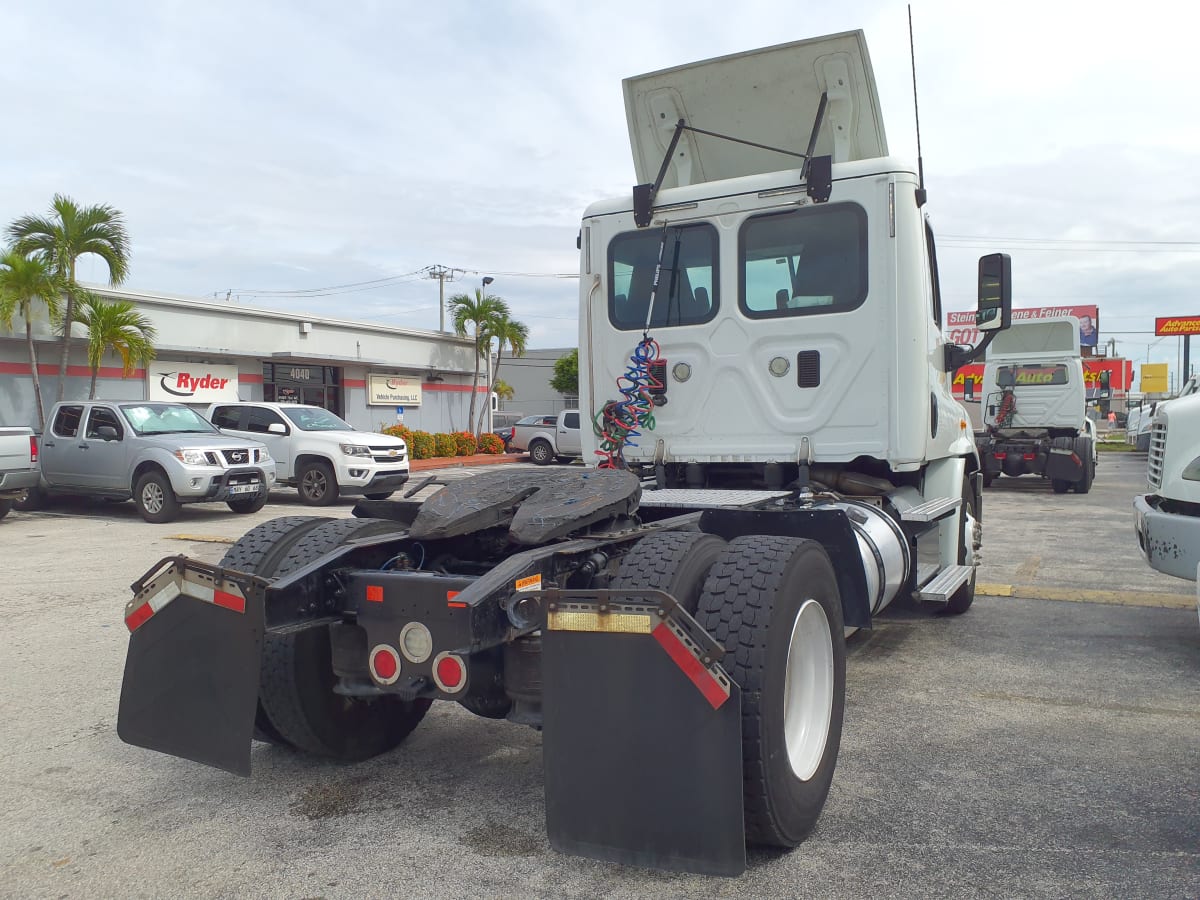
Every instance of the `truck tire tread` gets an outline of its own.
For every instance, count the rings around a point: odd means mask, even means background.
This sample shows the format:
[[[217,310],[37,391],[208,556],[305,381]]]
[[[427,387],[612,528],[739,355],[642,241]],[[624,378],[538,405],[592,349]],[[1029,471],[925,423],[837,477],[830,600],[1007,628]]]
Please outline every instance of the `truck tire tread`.
[[[661,590],[671,594],[691,614],[695,614],[701,591],[712,565],[727,545],[726,541],[718,536],[699,532],[660,532],[641,539],[622,559],[617,574],[609,585],[611,589],[648,589]]]
[[[710,570],[695,618],[728,651],[722,665],[742,690],[743,756],[743,793],[746,836],[751,843],[794,848],[815,827],[832,781],[840,739],[844,707],[845,663],[842,610],[832,564],[820,543],[800,538],[754,535],[732,540]],[[834,694],[827,741],[819,768],[807,782],[785,783],[791,767],[781,779],[778,766],[788,766],[786,749],[772,742],[775,737],[769,727],[775,704],[782,710],[782,672],[773,677],[778,667],[778,632],[794,624],[786,619],[814,585],[828,592],[821,604],[827,615],[833,644]]]

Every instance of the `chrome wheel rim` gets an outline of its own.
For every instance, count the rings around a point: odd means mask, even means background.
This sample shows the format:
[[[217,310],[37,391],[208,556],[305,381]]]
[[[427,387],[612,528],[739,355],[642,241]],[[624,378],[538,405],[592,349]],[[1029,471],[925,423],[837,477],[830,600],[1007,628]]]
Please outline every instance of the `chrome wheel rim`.
[[[823,757],[829,734],[834,692],[834,667],[832,638],[828,618],[821,604],[813,598],[803,602],[793,625],[784,677],[784,738],[790,765],[795,776],[802,781],[807,781],[815,774]]]
[[[155,482],[149,482],[143,487],[142,496],[142,500],[143,506],[148,513],[152,514],[156,514],[162,511],[165,499],[163,490],[160,485]]]

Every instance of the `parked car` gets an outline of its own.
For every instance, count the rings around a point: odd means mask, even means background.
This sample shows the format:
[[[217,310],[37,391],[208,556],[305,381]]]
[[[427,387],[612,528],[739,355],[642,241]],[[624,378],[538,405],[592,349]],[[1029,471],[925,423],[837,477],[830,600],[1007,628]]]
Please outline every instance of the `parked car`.
[[[259,402],[213,403],[208,410],[209,420],[224,433],[262,441],[269,447],[276,464],[279,483],[296,487],[304,503],[316,506],[331,505],[340,495],[363,495],[370,499],[385,499],[409,479],[410,463],[405,440],[387,435],[359,431],[321,406]]]
[[[145,521],[159,523],[174,520],[182,503],[223,500],[235,513],[250,513],[262,509],[275,478],[275,466],[263,443],[224,436],[199,414],[180,403],[87,401],[57,403],[51,411],[50,425],[40,444],[38,482],[17,505],[20,509],[38,508],[49,495],[82,495],[118,500],[133,499]]]
[[[38,442],[33,430],[26,427],[0,427],[0,519],[7,515],[15,501],[23,497],[27,488],[36,487],[38,480]]]
[[[582,456],[580,429],[580,414],[578,410],[565,410],[555,415],[545,415],[531,416],[521,420],[514,426],[510,443],[510,450],[528,452],[532,461],[539,465],[545,465],[554,460],[565,463]]]

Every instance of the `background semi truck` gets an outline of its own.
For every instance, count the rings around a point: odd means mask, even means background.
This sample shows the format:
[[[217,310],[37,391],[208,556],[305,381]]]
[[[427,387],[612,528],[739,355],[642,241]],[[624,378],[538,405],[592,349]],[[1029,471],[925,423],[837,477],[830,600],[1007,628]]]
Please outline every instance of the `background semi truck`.
[[[399,745],[437,700],[542,730],[547,829],[551,845],[563,851],[639,865],[731,875],[744,871],[746,842],[793,848],[818,821],[835,771],[845,703],[845,633],[867,627],[895,600],[958,615],[971,606],[981,533],[981,472],[967,415],[949,393],[954,370],[980,352],[945,344],[934,240],[918,166],[890,157],[863,34],[851,32],[698,63],[626,80],[624,92],[638,187],[587,209],[580,228],[580,390],[587,466],[551,470],[509,467],[447,485],[422,504],[406,497],[358,503],[353,520],[288,517],[258,526],[235,544],[217,567],[172,556],[139,579],[125,613],[131,634],[118,723],[123,740],[247,775],[253,738],[347,761],[369,757]],[[1009,258],[997,253],[980,259],[977,320],[988,341],[1010,323]]]
[[[1151,426],[1147,473],[1149,492],[1135,497],[1136,532],[1140,548],[1149,565],[1159,571],[1185,579],[1197,579],[1200,562],[1200,394],[1191,394],[1159,405]]]
[[[998,476],[1038,475],[1047,478],[1056,494],[1073,489],[1078,493],[1089,493],[1097,463],[1095,426],[1086,414],[1087,397],[1078,336],[1078,321],[1074,316],[1017,323],[996,338],[987,349],[982,391],[984,430],[975,434],[986,488]]]

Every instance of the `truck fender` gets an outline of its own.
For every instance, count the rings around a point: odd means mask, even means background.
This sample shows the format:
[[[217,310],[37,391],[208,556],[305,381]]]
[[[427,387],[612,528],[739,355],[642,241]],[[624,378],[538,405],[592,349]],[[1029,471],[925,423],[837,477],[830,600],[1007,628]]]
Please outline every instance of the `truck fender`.
[[[147,471],[156,470],[160,472],[170,481],[170,476],[165,464],[155,457],[160,453],[165,453],[165,451],[155,449],[151,450],[145,450],[136,456],[129,483],[129,494],[132,498],[136,486],[139,480]]]
[[[816,541],[824,547],[834,567],[841,601],[845,627],[872,628],[868,588],[857,536],[845,511],[830,507],[818,507],[811,509],[787,510],[765,510],[719,509],[707,510],[702,514],[699,525],[701,530],[731,540],[744,535],[772,535],[798,537]]]

